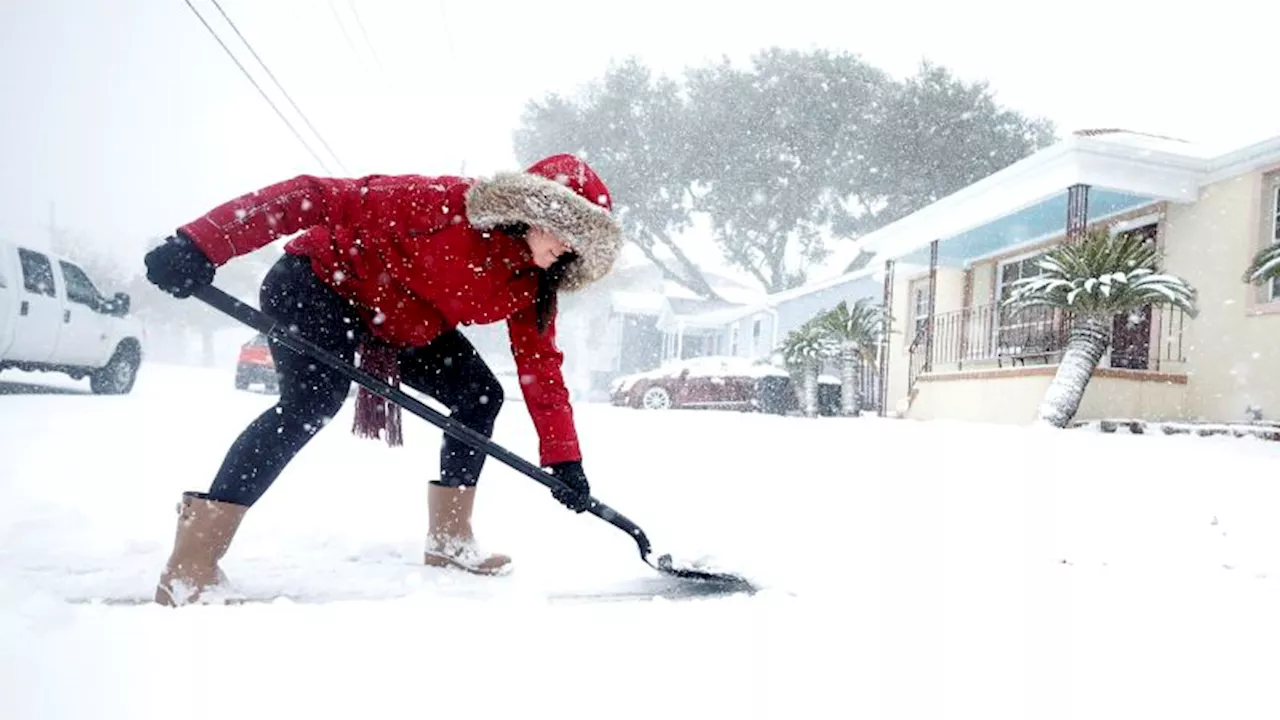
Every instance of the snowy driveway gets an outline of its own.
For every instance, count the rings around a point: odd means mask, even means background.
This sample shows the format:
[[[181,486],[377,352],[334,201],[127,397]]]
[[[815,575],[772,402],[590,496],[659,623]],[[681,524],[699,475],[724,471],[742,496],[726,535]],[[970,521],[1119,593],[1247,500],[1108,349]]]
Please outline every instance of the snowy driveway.
[[[104,607],[65,601],[148,593],[170,547],[176,500],[183,489],[203,489],[230,441],[271,399],[233,391],[228,373],[151,365],[131,397],[109,398],[71,394],[0,394],[0,718],[426,717],[459,712],[470,718],[545,711],[563,717],[1029,718],[1274,717],[1280,599],[1280,445],[1250,440],[1118,436],[875,419],[804,419],[699,411],[653,413],[587,404],[577,409],[587,468],[596,495],[639,522],[658,547],[689,555],[706,553],[770,586],[758,596],[692,601],[570,602],[557,596],[606,589],[649,576],[630,538],[592,517],[567,514],[539,487],[492,460],[476,508],[481,541],[515,557],[516,573],[500,580],[465,577],[419,566],[426,480],[436,471],[437,430],[406,415],[406,448],[393,449],[349,435],[351,403],[299,458],[248,517],[224,564],[233,581],[248,592],[334,601],[221,608]],[[532,458],[537,444],[522,403],[509,403],[499,420],[497,440]],[[26,382],[41,377],[5,372],[0,381]]]

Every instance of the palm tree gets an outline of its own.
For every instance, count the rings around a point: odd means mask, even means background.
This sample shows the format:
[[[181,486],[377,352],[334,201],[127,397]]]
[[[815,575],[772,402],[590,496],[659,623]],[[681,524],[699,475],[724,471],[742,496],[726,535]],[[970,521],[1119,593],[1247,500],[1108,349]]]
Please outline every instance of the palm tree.
[[[802,376],[803,396],[802,408],[805,416],[814,417],[817,413],[818,389],[818,376],[822,361],[833,354],[833,345],[830,335],[820,322],[821,316],[816,316],[801,326],[789,332],[779,349],[786,365],[794,373],[798,373]]]
[[[1071,316],[1070,334],[1061,362],[1039,409],[1038,421],[1063,428],[1077,411],[1088,383],[1110,342],[1111,320],[1117,314],[1133,312],[1147,305],[1171,305],[1195,317],[1195,290],[1182,278],[1162,272],[1157,251],[1143,238],[1124,234],[1113,237],[1105,227],[1087,231],[1082,240],[1061,245],[1046,253],[1038,264],[1043,271],[1042,275],[1015,280],[1012,295],[1004,302],[1015,311],[1037,306],[1056,308]]]
[[[860,370],[865,365],[876,366],[876,354],[882,333],[887,324],[887,313],[883,307],[875,304],[868,298],[860,298],[850,307],[846,301],[842,301],[835,307],[820,316],[819,323],[838,346],[841,365],[841,382],[842,386],[841,405],[843,415],[854,416],[859,414],[861,404],[860,389],[861,383]]]

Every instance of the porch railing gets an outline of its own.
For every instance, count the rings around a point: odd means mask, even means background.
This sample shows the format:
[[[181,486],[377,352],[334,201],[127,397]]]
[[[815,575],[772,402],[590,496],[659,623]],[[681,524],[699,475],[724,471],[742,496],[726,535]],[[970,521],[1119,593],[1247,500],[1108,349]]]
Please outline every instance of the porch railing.
[[[1032,362],[1046,364],[1057,362],[1066,346],[1071,319],[1069,314],[1053,308],[1037,307],[1014,312],[998,305],[990,304],[935,315],[922,322],[910,346],[909,384],[912,388],[921,373],[943,370],[962,370],[976,363],[1002,365]],[[1173,307],[1148,307],[1130,316],[1117,317],[1113,322],[1112,347],[1104,362],[1111,367],[1158,370],[1165,364],[1185,361],[1183,335],[1187,325],[1185,313]]]

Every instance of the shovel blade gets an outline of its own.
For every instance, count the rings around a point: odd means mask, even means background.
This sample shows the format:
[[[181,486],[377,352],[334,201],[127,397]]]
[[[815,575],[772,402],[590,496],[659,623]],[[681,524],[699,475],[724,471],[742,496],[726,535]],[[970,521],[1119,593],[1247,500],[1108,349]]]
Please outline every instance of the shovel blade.
[[[690,592],[699,595],[721,595],[742,593],[753,594],[760,590],[744,577],[736,574],[717,570],[702,562],[675,559],[671,554],[663,554],[650,564],[659,572],[667,576],[692,581],[688,586]]]

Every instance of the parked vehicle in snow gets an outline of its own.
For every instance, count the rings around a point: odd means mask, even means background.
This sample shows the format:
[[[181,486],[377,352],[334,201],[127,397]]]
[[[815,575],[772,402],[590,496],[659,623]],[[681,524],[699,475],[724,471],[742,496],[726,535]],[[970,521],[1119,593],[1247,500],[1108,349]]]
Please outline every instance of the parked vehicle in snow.
[[[702,356],[675,361],[655,369],[627,375],[615,379],[610,387],[611,403],[616,406],[650,409],[711,408],[784,414],[799,408],[795,385],[790,375],[784,370],[766,362],[733,356]],[[838,379],[823,375],[820,379],[821,390],[827,390],[833,383],[836,388],[836,409],[830,408],[831,391],[824,392],[823,414],[831,414],[838,409]]]
[[[48,371],[65,373],[75,380],[88,376],[92,391],[99,394],[124,394],[132,390],[143,353],[143,333],[140,321],[129,313],[130,299],[126,293],[116,292],[111,298],[104,295],[84,270],[71,260],[46,251],[0,241],[0,370],[14,368],[26,371]]]
[[[247,341],[241,345],[237,360],[234,383],[236,389],[248,390],[255,385],[261,385],[264,393],[279,394],[278,377],[265,335],[257,332]]]

